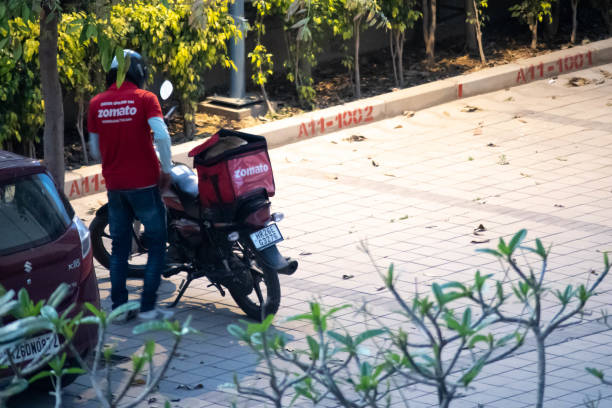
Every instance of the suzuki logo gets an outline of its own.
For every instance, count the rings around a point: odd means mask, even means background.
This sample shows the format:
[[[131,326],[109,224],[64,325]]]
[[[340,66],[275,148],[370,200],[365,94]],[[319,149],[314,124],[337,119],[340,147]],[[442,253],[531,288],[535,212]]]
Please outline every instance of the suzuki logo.
[[[26,273],[30,273],[32,270],[32,265],[30,261],[26,261],[24,264],[24,270]]]

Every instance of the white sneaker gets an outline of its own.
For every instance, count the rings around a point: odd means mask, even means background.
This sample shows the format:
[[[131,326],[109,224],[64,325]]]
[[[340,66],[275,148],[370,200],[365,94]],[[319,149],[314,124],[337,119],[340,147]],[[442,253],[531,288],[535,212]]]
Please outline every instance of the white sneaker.
[[[174,311],[169,310],[155,307],[154,309],[144,312],[139,312],[138,315],[139,319],[144,320],[152,320],[157,319],[168,320],[174,316]]]

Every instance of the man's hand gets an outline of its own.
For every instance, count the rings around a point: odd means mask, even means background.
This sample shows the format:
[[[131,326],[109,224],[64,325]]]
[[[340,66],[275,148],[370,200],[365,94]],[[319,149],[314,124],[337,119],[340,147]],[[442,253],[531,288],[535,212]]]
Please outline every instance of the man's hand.
[[[171,180],[171,176],[170,173],[166,173],[162,171],[160,174],[158,185],[160,189],[162,192],[166,190],[170,187]]]

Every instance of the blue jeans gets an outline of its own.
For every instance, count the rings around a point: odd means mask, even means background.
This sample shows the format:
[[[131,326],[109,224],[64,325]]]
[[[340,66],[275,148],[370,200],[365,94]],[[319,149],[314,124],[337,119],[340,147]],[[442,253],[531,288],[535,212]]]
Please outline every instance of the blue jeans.
[[[144,278],[140,312],[152,310],[155,306],[157,298],[157,291],[161,280],[161,276],[165,263],[166,241],[167,237],[166,224],[166,211],[158,187],[154,186],[149,188],[132,190],[120,190],[108,191],[109,224],[112,241],[112,253],[110,261],[111,291],[111,297],[113,309],[127,302],[128,294],[126,283],[129,256],[131,252],[133,232],[132,225],[136,217],[144,227],[144,244],[148,251],[148,258]]]

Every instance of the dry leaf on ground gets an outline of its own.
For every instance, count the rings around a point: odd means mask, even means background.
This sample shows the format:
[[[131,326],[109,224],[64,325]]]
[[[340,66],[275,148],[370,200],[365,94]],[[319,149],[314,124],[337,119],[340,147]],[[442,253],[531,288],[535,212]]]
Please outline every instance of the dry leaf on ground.
[[[588,79],[580,77],[573,77],[568,81],[568,85],[577,87],[586,85],[591,83],[592,81]]]
[[[359,135],[351,135],[350,137],[343,139],[343,141],[347,141],[351,143],[354,142],[359,142],[363,141],[367,139],[365,136]]]
[[[474,112],[480,110],[481,110],[481,108],[474,106],[467,105],[460,111],[465,112]]]

